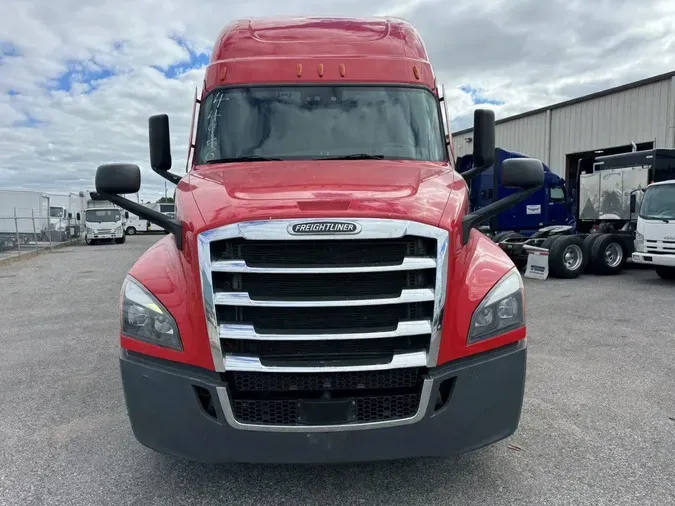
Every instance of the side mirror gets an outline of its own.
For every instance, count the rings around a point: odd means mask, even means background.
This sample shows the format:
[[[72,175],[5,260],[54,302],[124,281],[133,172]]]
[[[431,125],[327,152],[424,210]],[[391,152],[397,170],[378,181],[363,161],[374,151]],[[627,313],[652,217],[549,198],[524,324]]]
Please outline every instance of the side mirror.
[[[129,219],[129,215],[128,211],[125,211],[125,215],[124,213],[125,219],[129,220],[127,219]]]
[[[544,183],[544,170],[542,162],[540,160],[529,158],[512,158],[505,160],[502,164],[502,172],[501,176],[502,184],[505,187],[528,189],[542,186]]]
[[[112,163],[102,165],[97,168],[95,179],[95,188],[98,193],[115,194],[137,193],[139,191],[141,182],[141,175],[139,167],[133,164]]]
[[[70,211],[67,215],[67,218],[72,219],[72,214]]]
[[[474,110],[474,120],[473,159],[475,167],[489,167],[494,163],[495,155],[495,118],[494,111],[483,109]]]
[[[76,213],[76,219],[77,221],[81,221],[81,215],[78,211],[78,213]]]
[[[134,194],[139,192],[141,181],[141,176],[139,166],[132,164],[112,163],[99,166],[96,171],[95,180],[96,194],[92,194],[93,200],[107,200],[117,205],[126,211],[124,216],[128,219],[130,211],[137,216],[161,227],[175,236],[176,246],[180,251],[183,247],[183,230],[182,223],[174,218],[170,218],[159,212],[143,205],[123,197],[119,194]]]
[[[152,169],[158,172],[165,172],[170,170],[172,165],[170,138],[169,120],[168,115],[164,114],[150,116],[148,124],[149,126],[149,136],[150,162]]]
[[[544,168],[542,162],[536,159],[524,158],[506,159],[502,165],[502,173],[501,182],[504,187],[521,188],[519,192],[513,193],[474,212],[465,215],[462,221],[462,245],[467,245],[471,229],[506,210],[523,201],[542,187],[544,183]]]
[[[467,182],[486,170],[494,164],[495,156],[495,120],[494,111],[482,109],[478,109],[474,111],[474,119],[473,158],[473,168],[462,173],[462,176]]]

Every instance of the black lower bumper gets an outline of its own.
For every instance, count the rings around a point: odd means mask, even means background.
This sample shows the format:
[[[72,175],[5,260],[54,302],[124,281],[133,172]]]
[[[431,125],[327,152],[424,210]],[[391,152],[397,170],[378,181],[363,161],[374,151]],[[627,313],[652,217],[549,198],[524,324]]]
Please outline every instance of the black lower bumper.
[[[408,424],[383,428],[321,432],[260,431],[237,428],[226,419],[226,412],[217,391],[226,387],[218,374],[159,361],[122,351],[120,359],[123,387],[132,429],[139,442],[156,451],[193,460],[212,463],[231,462],[293,463],[367,461],[429,456],[442,457],[474,450],[512,435],[518,426],[523,399],[526,367],[526,342],[522,341],[514,345],[450,363],[429,371],[428,378],[432,393],[418,420]],[[453,386],[445,403],[439,408],[436,401],[442,383],[454,377]],[[214,402],[212,408],[207,410],[197,394],[195,387],[207,390]]]

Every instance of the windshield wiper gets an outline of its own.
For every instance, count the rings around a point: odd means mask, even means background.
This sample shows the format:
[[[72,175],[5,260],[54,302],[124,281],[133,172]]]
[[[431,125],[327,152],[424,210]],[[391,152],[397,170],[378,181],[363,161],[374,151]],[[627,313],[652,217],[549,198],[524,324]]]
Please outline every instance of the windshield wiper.
[[[364,153],[356,153],[354,154],[344,155],[340,156],[320,158],[316,160],[357,160],[378,159],[384,159],[384,155],[376,155]]]
[[[215,159],[206,161],[207,164],[224,163],[240,162],[251,161],[281,161],[281,158],[260,156],[258,155],[249,155],[245,156],[228,158]]]
[[[656,216],[643,216],[643,219],[654,220],[660,220],[666,223],[670,223],[670,219],[660,217]]]

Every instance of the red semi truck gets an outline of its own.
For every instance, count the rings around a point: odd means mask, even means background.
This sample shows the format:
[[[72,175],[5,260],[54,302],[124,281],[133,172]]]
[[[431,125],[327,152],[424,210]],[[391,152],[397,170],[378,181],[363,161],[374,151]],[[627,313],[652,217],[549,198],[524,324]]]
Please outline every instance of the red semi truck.
[[[519,424],[526,372],[525,303],[521,276],[504,252],[474,227],[535,192],[543,183],[543,164],[535,159],[509,159],[503,165],[503,184],[521,190],[473,214],[468,211],[467,179],[455,172],[441,95],[420,34],[401,19],[276,18],[235,21],[224,28],[217,39],[205,76],[186,175],[173,174],[168,116],[160,114],[149,119],[151,169],[176,184],[174,218],[154,211],[120,196],[139,191],[141,176],[137,165],[112,163],[98,167],[95,178],[98,196],[158,225],[171,233],[147,250],[129,271],[121,292],[121,374],[128,415],[137,440],[156,451],[205,462],[338,462],[450,455],[482,447],[511,435]],[[494,158],[494,114],[481,109],[474,114],[474,174],[490,166]]]

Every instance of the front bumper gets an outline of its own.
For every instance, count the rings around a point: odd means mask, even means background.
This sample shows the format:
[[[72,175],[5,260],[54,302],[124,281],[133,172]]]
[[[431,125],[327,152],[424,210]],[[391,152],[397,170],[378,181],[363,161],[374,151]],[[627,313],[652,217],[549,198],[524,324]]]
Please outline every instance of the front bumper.
[[[632,252],[632,261],[636,263],[647,265],[665,266],[670,267],[675,267],[675,255],[667,254],[659,254],[636,252]]]
[[[440,366],[429,371],[433,393],[418,420],[406,425],[365,430],[352,429],[326,432],[301,432],[248,430],[234,427],[225,414],[231,410],[219,401],[226,386],[218,373],[149,358],[122,350],[120,360],[123,388],[132,430],[140,443],[159,452],[198,461],[216,463],[230,462],[313,463],[385,460],[428,456],[443,457],[476,449],[507,437],[515,431],[519,422],[523,400],[526,366],[526,340],[519,343]],[[206,389],[214,401],[215,415],[206,413],[194,387]],[[436,403],[441,383],[455,378],[448,400],[439,409]]]
[[[91,239],[96,240],[104,240],[119,239],[123,237],[123,233],[121,231],[120,233],[108,234],[88,234],[87,238]]]

